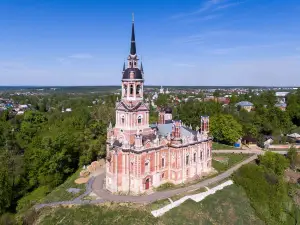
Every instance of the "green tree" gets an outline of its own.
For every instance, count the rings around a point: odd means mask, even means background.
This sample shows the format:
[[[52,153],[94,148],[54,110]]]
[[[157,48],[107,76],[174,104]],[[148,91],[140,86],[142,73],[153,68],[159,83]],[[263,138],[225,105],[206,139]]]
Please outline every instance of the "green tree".
[[[5,212],[7,208],[11,205],[11,199],[12,187],[9,178],[9,174],[8,169],[3,161],[0,163],[2,164],[0,168],[0,215]]]
[[[271,152],[266,152],[263,156],[259,156],[260,164],[261,165],[268,169],[269,169],[275,173],[275,174],[280,176],[283,175],[284,171],[289,165],[289,161],[283,156],[279,154]]]
[[[287,157],[289,159],[290,163],[290,167],[293,169],[295,169],[297,160],[297,149],[294,147],[292,147],[288,150]]]
[[[228,144],[232,144],[238,140],[242,135],[242,126],[234,119],[232,115],[225,115],[219,114],[221,115],[212,116],[210,119],[210,131],[215,140],[219,141],[220,142]]]
[[[158,107],[164,107],[168,106],[169,102],[169,95],[165,94],[159,94],[157,100],[156,98],[156,102],[155,102]]]

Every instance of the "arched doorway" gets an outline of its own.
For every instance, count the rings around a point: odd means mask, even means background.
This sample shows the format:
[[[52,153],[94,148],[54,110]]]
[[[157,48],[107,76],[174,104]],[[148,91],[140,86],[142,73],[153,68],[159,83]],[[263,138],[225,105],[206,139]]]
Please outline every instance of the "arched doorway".
[[[145,182],[145,188],[147,191],[150,187],[150,178],[147,178]]]

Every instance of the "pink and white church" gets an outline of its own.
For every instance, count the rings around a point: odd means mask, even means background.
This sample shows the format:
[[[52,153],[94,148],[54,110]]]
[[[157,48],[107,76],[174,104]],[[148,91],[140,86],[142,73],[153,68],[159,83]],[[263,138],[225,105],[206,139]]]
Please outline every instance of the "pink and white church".
[[[212,138],[208,136],[209,128],[209,116],[203,116],[199,117],[200,130],[192,130],[191,128],[184,126],[180,120],[176,121],[172,120],[172,108],[166,108],[160,111],[158,117],[158,123],[154,124],[149,124],[149,105],[144,102],[143,94],[144,88],[144,72],[142,62],[139,67],[135,38],[134,23],[132,21],[132,28],[130,54],[127,59],[127,67],[124,62],[122,77],[122,95],[121,100],[116,102],[116,123],[114,127],[110,124],[107,130],[106,176],[105,183],[106,189],[113,193],[134,194],[132,195],[147,193],[154,188],[159,186],[167,182],[178,184],[188,182],[199,178],[211,172],[212,168]]]

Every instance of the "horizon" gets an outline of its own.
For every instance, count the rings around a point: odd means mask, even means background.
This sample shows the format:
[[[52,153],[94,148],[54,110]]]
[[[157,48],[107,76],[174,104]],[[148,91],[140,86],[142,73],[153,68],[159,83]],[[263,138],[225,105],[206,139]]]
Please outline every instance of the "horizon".
[[[300,7],[296,0],[281,1],[277,0],[256,2],[249,0],[204,0],[200,1],[190,0],[183,2],[178,0],[170,2],[148,2],[134,1],[129,5],[121,1],[106,2],[75,0],[71,2],[66,0],[40,1],[34,0],[28,3],[18,0],[9,0],[0,2],[0,22],[3,32],[0,44],[2,50],[0,54],[0,72],[3,86],[67,86],[71,87],[82,86],[119,86],[121,82],[123,63],[129,53],[131,28],[131,15],[134,11],[137,53],[143,62],[146,86],[171,86],[234,87],[295,87],[300,86],[299,76],[300,72],[300,33],[298,28]]]

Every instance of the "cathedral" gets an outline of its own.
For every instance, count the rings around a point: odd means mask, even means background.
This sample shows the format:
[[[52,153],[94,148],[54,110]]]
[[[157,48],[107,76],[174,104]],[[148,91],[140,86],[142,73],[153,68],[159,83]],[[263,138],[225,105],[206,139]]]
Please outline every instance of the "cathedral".
[[[106,189],[113,193],[133,194],[134,195],[146,193],[150,193],[152,189],[168,182],[175,184],[179,184],[198,179],[211,172],[212,166],[212,139],[208,136],[209,128],[209,116],[199,116],[199,129],[194,131],[191,127],[187,127],[179,120],[172,120],[172,109],[168,107],[160,110],[156,124],[149,124],[149,105],[144,102],[143,94],[144,90],[144,73],[142,62],[139,65],[139,59],[137,55],[135,37],[134,22],[133,20],[132,27],[130,53],[127,59],[127,66],[123,66],[122,76],[121,99],[116,102],[116,122],[114,128],[111,123],[107,130],[106,177],[105,182]]]

